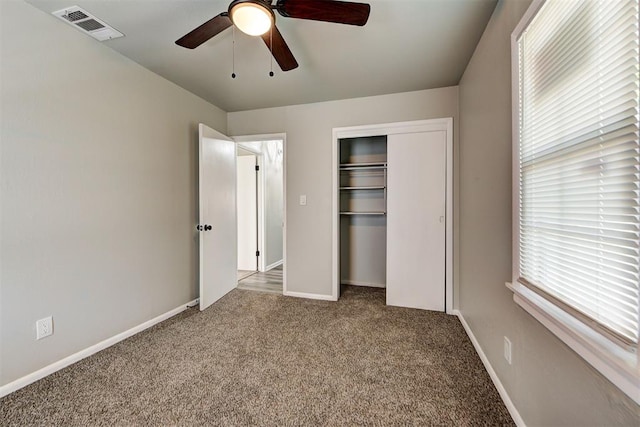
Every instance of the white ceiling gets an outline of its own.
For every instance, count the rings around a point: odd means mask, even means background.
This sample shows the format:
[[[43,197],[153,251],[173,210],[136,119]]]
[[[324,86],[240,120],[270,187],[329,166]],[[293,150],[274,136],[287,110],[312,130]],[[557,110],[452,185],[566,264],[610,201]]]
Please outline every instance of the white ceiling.
[[[232,80],[232,32],[230,28],[194,50],[185,49],[174,44],[175,40],[227,8],[230,0],[26,0],[31,4],[48,13],[75,5],[79,6],[124,33],[126,37],[105,42],[110,47],[145,67],[229,112],[401,92],[457,85],[496,4],[496,0],[369,0],[371,15],[366,26],[360,27],[286,18],[276,13],[276,23],[300,65],[297,69],[284,73],[273,63],[275,77],[269,77],[271,63],[270,54],[262,40],[250,37],[236,30],[235,69],[238,78]]]

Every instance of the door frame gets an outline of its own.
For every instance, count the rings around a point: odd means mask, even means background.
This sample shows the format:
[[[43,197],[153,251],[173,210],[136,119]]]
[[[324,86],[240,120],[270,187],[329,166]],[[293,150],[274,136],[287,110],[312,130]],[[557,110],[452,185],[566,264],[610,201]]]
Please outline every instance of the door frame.
[[[244,143],[259,142],[273,140],[281,140],[283,153],[282,165],[283,169],[283,253],[282,261],[283,263],[283,294],[286,295],[287,291],[287,187],[287,152],[286,133],[273,133],[271,134],[263,134],[232,136],[237,145],[256,154],[258,159],[259,166],[263,171],[263,160],[262,153],[257,153],[243,144]],[[265,237],[265,223],[264,206],[265,202],[264,195],[264,190],[265,182],[262,174],[259,174],[258,190],[259,194],[258,210],[259,220],[259,249],[261,254],[264,254]],[[266,257],[260,255],[260,271],[265,271],[266,267]]]
[[[446,182],[445,249],[445,309],[447,314],[453,314],[453,301],[454,297],[453,284],[453,167],[453,117],[434,119],[370,125],[334,128],[332,142],[332,277],[332,292],[331,299],[337,301],[339,297],[340,277],[339,262],[340,258],[339,239],[340,228],[339,221],[339,140],[345,138],[366,137],[384,135],[438,131],[444,131],[446,135]]]

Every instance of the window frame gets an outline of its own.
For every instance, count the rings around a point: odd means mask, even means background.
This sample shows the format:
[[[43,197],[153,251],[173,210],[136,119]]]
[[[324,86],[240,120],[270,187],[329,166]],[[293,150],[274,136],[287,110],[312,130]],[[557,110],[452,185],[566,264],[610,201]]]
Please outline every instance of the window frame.
[[[565,310],[561,306],[542,296],[518,281],[519,275],[520,246],[519,248],[520,232],[519,216],[520,212],[520,155],[519,132],[520,124],[519,55],[518,40],[547,0],[534,0],[511,35],[512,97],[512,169],[513,173],[512,216],[512,281],[505,284],[513,293],[514,302],[531,315],[621,390],[640,405],[640,342],[634,346],[621,346],[599,331]]]

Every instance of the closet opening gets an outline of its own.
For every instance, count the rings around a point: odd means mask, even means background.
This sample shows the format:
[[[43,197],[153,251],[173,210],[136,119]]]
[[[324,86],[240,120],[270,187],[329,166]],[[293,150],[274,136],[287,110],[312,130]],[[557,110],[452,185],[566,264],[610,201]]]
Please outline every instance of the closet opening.
[[[387,135],[366,137],[344,138],[339,140],[339,167],[340,229],[339,233],[340,247],[340,284],[386,288],[386,233],[387,221],[386,217],[387,185]]]

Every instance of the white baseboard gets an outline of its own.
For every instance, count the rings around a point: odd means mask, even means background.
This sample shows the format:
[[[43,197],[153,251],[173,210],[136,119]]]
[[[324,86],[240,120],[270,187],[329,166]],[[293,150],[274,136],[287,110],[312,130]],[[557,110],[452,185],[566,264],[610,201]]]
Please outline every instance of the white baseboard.
[[[306,293],[286,291],[282,295],[300,298],[331,301],[335,301],[338,300],[334,297],[330,295],[320,294]]]
[[[265,272],[266,272],[283,264],[283,260],[279,260],[271,264],[266,267],[265,268]]]
[[[188,308],[198,303],[196,299],[169,311],[141,324],[71,355],[38,370],[0,387],[0,397],[3,397],[43,378],[117,343],[180,313]]]
[[[386,284],[373,283],[365,282],[350,280],[341,280],[340,284],[358,286],[369,287],[382,288],[386,288]]]
[[[492,366],[487,357],[462,314],[459,310],[453,310],[451,314],[456,315],[462,324],[474,347],[484,365],[509,412],[515,423],[519,427],[527,427],[523,420]]]

